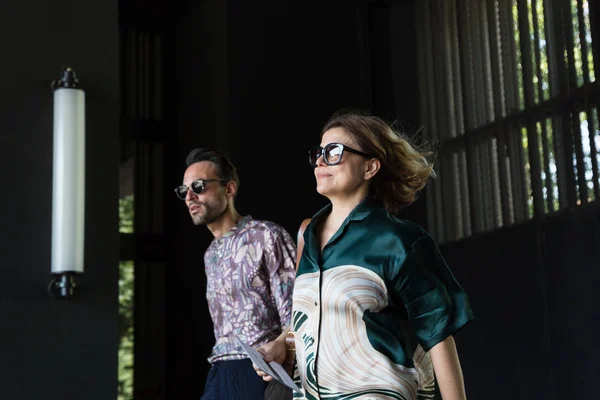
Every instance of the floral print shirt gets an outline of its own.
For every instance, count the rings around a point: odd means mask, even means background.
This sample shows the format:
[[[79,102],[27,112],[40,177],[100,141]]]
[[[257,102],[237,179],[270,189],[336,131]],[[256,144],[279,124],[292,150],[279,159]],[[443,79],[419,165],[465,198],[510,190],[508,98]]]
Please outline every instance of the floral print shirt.
[[[236,337],[254,347],[260,346],[274,339],[290,324],[295,273],[296,246],[288,232],[282,227],[272,222],[255,220],[248,215],[243,218],[228,232],[220,238],[215,238],[205,253],[204,257],[207,280],[207,300],[214,327],[214,333],[216,341],[208,361],[212,363],[216,361],[244,359],[248,357],[239,345]]]

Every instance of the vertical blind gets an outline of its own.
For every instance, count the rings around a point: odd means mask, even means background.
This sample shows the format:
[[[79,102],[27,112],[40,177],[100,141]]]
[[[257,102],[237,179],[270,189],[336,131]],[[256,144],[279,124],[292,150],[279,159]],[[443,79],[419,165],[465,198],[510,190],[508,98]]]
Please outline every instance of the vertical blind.
[[[594,76],[598,66],[598,37],[597,14],[600,9],[600,0],[420,0],[417,5],[418,55],[421,117],[425,139],[439,146],[438,177],[427,188],[428,229],[443,243],[569,209],[600,199],[599,163],[600,137],[598,114],[598,85]]]

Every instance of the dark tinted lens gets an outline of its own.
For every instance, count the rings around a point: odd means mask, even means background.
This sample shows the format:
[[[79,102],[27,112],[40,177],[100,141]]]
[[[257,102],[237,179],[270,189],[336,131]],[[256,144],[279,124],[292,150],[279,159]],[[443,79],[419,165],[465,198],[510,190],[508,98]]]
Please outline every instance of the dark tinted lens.
[[[184,185],[177,187],[175,190],[177,196],[181,199],[185,199],[185,198],[187,194],[188,187]]]
[[[326,163],[330,165],[334,165],[340,162],[341,162],[343,148],[341,145],[337,144],[330,144],[325,147],[325,159]]]
[[[205,185],[204,187],[204,182],[201,180],[197,180],[192,182],[191,187],[192,191],[196,194],[200,194],[204,191]]]
[[[317,147],[311,148],[309,151],[309,164],[314,167],[316,164],[317,160],[321,153],[321,149],[318,145]]]

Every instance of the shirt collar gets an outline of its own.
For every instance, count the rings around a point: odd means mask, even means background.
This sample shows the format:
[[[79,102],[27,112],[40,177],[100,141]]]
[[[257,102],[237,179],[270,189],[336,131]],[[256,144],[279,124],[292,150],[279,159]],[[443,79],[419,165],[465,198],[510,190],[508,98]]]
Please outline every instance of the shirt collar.
[[[253,220],[252,216],[251,215],[247,215],[240,219],[237,223],[237,224],[232,227],[229,231],[224,234],[223,234],[221,238],[225,238],[233,235],[238,231],[244,228],[249,222]]]
[[[363,220],[378,206],[374,201],[367,197],[360,202],[350,213],[342,224],[343,227],[350,221],[358,221]],[[313,218],[315,221],[315,223],[320,221],[324,218],[331,212],[333,204],[329,203],[315,214]]]
[[[314,232],[314,228],[331,212],[332,206],[331,202],[315,214],[304,234],[306,244],[305,249],[307,249],[307,255],[315,264],[320,258],[321,253]],[[374,210],[378,207],[377,203],[368,198],[365,198],[351,211],[338,230],[330,240],[328,245],[333,243],[338,240],[341,235],[345,232],[346,228],[350,221],[359,221],[363,220]]]
[[[348,217],[348,221],[357,221],[364,220],[374,209],[378,207],[374,201],[369,198],[366,198],[358,204],[351,212]]]

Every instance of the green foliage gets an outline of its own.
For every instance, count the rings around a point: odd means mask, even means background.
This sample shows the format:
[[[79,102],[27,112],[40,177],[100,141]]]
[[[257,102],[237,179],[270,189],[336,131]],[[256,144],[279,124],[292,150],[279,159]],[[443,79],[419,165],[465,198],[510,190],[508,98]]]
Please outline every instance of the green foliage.
[[[133,195],[128,195],[124,197],[119,199],[119,233],[133,233],[134,211],[134,204]]]
[[[527,0],[528,35],[521,35],[519,31],[519,10],[516,0],[512,0],[512,12],[514,31],[514,41],[516,50],[519,94],[519,108],[524,109],[524,87],[526,78],[523,74],[522,62],[526,62],[521,52],[520,41],[528,39],[531,52],[533,99],[534,103],[543,102],[551,97],[550,88],[546,27],[546,11],[542,0]],[[573,42],[572,58],[569,57],[569,52],[565,51],[563,61],[574,66],[578,86],[584,85],[586,79],[593,83],[595,76],[592,49],[591,27],[588,0],[570,0],[571,25]],[[557,166],[554,151],[554,136],[555,132],[551,119],[536,122],[536,133],[539,143],[540,160],[549,162],[550,176],[546,176],[543,165],[540,165],[544,202],[544,212],[548,213],[560,209],[558,198]],[[588,132],[588,120],[592,120],[598,126],[596,117],[580,112],[577,120],[579,124],[583,142],[584,164],[578,166],[575,154],[571,154],[575,176],[578,168],[583,168],[590,191],[587,201],[594,199],[591,189],[593,189],[590,146],[594,145],[592,138],[595,132]],[[527,128],[523,127],[521,132],[525,166],[527,201],[528,205],[529,217],[533,217],[533,196],[531,190],[531,171],[528,154]],[[541,146],[543,133],[545,134],[548,145],[548,155],[544,152]],[[580,17],[578,13],[578,3],[580,3],[583,26],[580,28]],[[548,208],[547,199],[552,196],[552,210]],[[546,187],[545,180],[550,180],[551,194]],[[584,47],[587,51],[587,57],[584,61]],[[585,76],[584,63],[587,68],[588,76]],[[545,133],[541,128],[541,124],[545,124]],[[538,85],[541,78],[541,89]]]
[[[129,400],[133,399],[134,344],[134,265],[133,261],[121,261],[119,267],[119,325],[120,341],[118,353],[118,400]],[[133,233],[134,201],[133,196],[129,195],[119,199],[119,232],[124,233]]]

